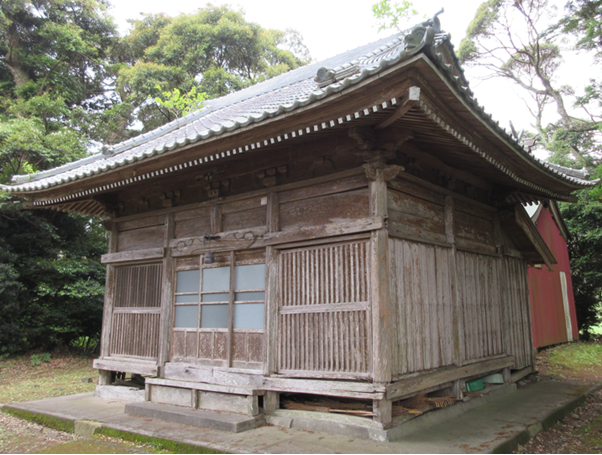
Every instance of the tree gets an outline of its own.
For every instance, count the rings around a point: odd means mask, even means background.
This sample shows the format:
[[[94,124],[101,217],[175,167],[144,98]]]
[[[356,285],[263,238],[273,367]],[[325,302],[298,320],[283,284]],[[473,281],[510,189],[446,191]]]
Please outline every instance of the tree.
[[[181,93],[205,93],[208,99],[223,96],[307,63],[310,57],[299,35],[293,31],[267,30],[255,23],[246,21],[242,12],[233,10],[226,6],[214,6],[210,4],[193,14],[183,14],[174,18],[162,14],[145,16],[139,20],[130,21],[133,28],[114,49],[115,55],[116,92],[123,103],[127,103],[132,106],[138,120],[144,125],[143,131],[148,131],[176,118],[178,113],[157,102],[164,91],[174,93],[175,88]]]
[[[461,63],[482,68],[486,73],[485,78],[500,77],[511,81],[520,87],[531,100],[527,105],[534,118],[537,137],[545,147],[558,155],[558,159],[569,157],[577,166],[582,167],[587,164],[596,165],[600,160],[599,145],[601,139],[602,119],[595,107],[596,96],[575,97],[572,88],[560,84],[557,71],[562,62],[561,43],[566,34],[553,33],[559,29],[552,21],[556,12],[555,7],[546,0],[488,0],[480,5],[459,47],[458,56]],[[544,111],[550,106],[554,106],[559,120],[549,125],[543,125]],[[579,116],[570,109],[570,99],[574,99],[572,108],[579,108],[587,114]]]

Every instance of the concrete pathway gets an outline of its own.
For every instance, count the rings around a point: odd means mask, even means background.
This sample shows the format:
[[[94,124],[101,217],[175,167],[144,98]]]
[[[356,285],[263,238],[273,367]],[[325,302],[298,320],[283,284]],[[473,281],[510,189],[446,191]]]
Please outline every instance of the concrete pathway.
[[[105,428],[209,448],[214,450],[232,453],[473,453],[511,452],[519,444],[523,444],[540,431],[548,428],[583,402],[587,393],[598,388],[592,385],[547,380],[533,383],[514,392],[490,401],[461,415],[440,423],[429,425],[429,413],[418,418],[425,420],[422,428],[410,435],[392,442],[378,442],[316,432],[270,426],[264,426],[241,433],[230,433],[185,425],[149,418],[132,416],[124,413],[125,403],[105,401],[94,397],[91,393],[6,405],[1,408],[6,412],[47,416],[60,420],[79,434],[91,434],[98,429]]]

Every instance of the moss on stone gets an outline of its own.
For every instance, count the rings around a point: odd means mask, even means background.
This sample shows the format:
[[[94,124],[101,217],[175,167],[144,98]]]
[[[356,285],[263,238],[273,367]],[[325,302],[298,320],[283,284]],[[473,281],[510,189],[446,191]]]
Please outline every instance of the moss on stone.
[[[146,436],[124,431],[103,427],[96,430],[96,434],[104,435],[109,437],[118,438],[136,443],[149,445],[157,449],[175,453],[206,454],[216,454],[225,453],[206,448],[201,446],[173,441],[165,439]]]
[[[73,433],[74,429],[74,421],[62,418],[47,415],[9,407],[5,405],[1,410],[6,413],[29,421],[41,425],[60,431],[63,431]]]

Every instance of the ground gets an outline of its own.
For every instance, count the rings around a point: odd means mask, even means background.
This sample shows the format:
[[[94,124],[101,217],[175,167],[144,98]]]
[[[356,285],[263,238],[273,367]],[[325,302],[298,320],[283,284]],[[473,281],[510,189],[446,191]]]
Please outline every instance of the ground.
[[[602,453],[602,389],[587,397],[585,403],[556,424],[553,428],[540,433],[524,446],[519,448],[515,453]],[[565,380],[592,383],[602,385],[602,342],[585,343],[576,342],[543,350],[537,355],[536,362],[539,375]]]
[[[97,372],[92,369],[92,360],[70,355],[53,354],[47,363],[39,355],[32,360],[30,355],[19,359],[0,359],[0,403],[11,403],[93,391],[96,384]],[[118,439],[102,437],[87,439],[72,434],[49,429],[0,412],[0,453],[157,453],[158,449],[152,446],[129,443]],[[602,390],[587,398],[583,405],[573,411],[553,428],[541,433],[524,446],[518,448],[517,453],[602,453]],[[602,342],[590,343],[577,342],[543,350],[538,354],[536,362],[539,376],[548,378],[602,384]]]
[[[67,354],[54,354],[49,357],[43,354],[34,354],[33,359],[30,355],[18,358],[0,360],[0,405],[23,401],[33,400],[94,391],[98,373],[92,367],[92,360]],[[93,439],[86,439],[70,433],[53,430],[0,412],[0,453],[158,453],[152,446],[138,445],[117,439],[100,436]]]

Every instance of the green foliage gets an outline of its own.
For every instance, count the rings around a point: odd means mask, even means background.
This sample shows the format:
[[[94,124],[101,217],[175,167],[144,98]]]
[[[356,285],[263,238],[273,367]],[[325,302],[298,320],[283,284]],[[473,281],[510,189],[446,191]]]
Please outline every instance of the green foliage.
[[[100,226],[86,218],[47,210],[37,211],[26,211],[12,198],[3,195],[0,202],[0,297],[0,353],[16,354],[33,348],[50,349],[58,345],[67,345],[74,339],[84,336],[98,336],[101,325],[104,290],[105,268],[98,261],[106,246],[106,235]]]
[[[175,88],[171,91],[162,91],[160,96],[155,97],[154,100],[161,108],[168,111],[170,116],[176,118],[184,116],[190,113],[201,109],[206,99],[206,93],[197,93],[197,87],[193,87],[188,93],[182,94],[178,88]],[[158,84],[155,88],[160,91],[162,89]]]
[[[30,362],[32,366],[38,366],[43,362],[50,362],[51,356],[49,353],[44,353],[40,354],[32,354],[30,357]]]
[[[384,30],[395,29],[401,31],[409,26],[411,21],[421,14],[414,8],[412,1],[406,0],[402,0],[401,3],[394,2],[393,4],[391,0],[380,0],[380,1],[372,5],[373,14],[379,25],[379,32]]]
[[[578,41],[576,47],[579,49],[595,51],[598,59],[602,58],[602,0],[576,0],[574,1],[569,1],[566,6],[567,14],[559,23],[564,33],[572,34],[578,37]]]
[[[194,109],[195,104],[200,103],[199,94],[204,93],[207,99],[223,96],[307,63],[309,55],[298,33],[290,30],[283,31],[265,29],[255,23],[246,21],[242,12],[234,10],[227,6],[215,6],[210,4],[192,14],[183,14],[174,18],[163,15],[149,15],[139,20],[130,21],[133,28],[114,48],[114,59],[117,63],[112,67],[116,78],[116,92],[122,102],[133,106],[133,112],[144,126],[143,131],[149,131]],[[135,124],[132,117],[128,125]]]

